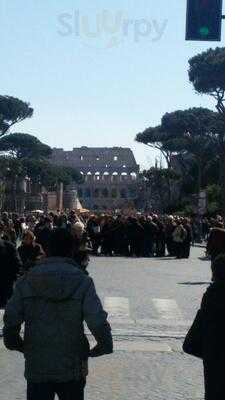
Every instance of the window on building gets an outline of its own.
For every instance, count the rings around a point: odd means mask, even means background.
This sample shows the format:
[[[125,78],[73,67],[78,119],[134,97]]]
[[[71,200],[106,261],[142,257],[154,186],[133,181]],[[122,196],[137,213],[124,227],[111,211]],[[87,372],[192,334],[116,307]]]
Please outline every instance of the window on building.
[[[92,179],[92,173],[90,171],[87,173],[86,180],[90,182]]]
[[[103,173],[103,180],[108,181],[109,177],[109,173],[107,171]]]
[[[118,180],[118,172],[114,172],[112,175],[112,182],[117,182]]]
[[[81,154],[80,159],[82,162],[84,159],[84,158]]]
[[[128,178],[128,174],[125,172],[124,171],[121,175],[121,181],[126,181]]]
[[[133,171],[130,175],[132,180],[136,180],[137,178],[137,174],[134,172]]]
[[[95,180],[98,181],[100,180],[100,172],[96,172],[95,175]]]

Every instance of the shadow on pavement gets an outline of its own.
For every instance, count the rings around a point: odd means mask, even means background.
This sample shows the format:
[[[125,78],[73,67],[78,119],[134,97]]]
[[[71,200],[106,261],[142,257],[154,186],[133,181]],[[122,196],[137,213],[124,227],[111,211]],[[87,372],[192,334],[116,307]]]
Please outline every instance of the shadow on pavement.
[[[182,285],[208,285],[212,283],[210,282],[180,282],[177,284]]]
[[[203,257],[198,257],[199,260],[204,261],[211,261],[211,258],[207,256],[201,256]]]

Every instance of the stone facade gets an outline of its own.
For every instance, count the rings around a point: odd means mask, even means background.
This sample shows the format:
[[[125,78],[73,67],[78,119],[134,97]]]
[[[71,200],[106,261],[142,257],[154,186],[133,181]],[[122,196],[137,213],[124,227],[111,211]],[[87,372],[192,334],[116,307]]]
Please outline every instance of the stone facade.
[[[128,148],[120,148],[116,147],[110,148],[96,148],[83,147],[79,148],[75,148],[71,151],[65,151],[62,149],[53,148],[52,161],[55,165],[60,165],[73,167],[79,171],[84,177],[84,183],[74,186],[78,193],[78,196],[84,208],[95,210],[120,209],[135,203],[138,197],[139,181],[139,166],[136,161],[132,151]]]

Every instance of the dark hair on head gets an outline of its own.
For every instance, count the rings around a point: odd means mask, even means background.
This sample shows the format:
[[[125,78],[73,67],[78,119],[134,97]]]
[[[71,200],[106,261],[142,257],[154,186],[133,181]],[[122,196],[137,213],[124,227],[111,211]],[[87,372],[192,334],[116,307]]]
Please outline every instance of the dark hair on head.
[[[75,243],[74,239],[72,235],[68,230],[61,228],[57,228],[52,231],[49,242],[49,250],[50,256],[61,257],[72,257],[73,252],[75,244]]]
[[[225,280],[225,254],[219,254],[212,263],[212,267],[213,279],[216,280]]]

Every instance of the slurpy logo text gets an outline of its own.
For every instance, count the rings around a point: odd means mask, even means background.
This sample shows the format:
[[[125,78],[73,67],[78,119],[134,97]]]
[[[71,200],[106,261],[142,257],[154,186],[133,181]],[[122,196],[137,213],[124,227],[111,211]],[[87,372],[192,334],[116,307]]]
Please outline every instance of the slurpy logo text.
[[[144,40],[147,40],[154,43],[160,41],[166,30],[168,24],[168,20],[160,20],[143,18],[135,19],[127,18],[125,11],[118,11],[102,10],[93,16],[80,14],[82,13],[78,9],[73,13],[63,13],[58,16],[58,32],[61,36],[65,37],[73,35],[84,40],[87,45],[100,45],[104,48],[112,48],[117,46],[125,40],[130,40],[135,43],[139,43]]]

